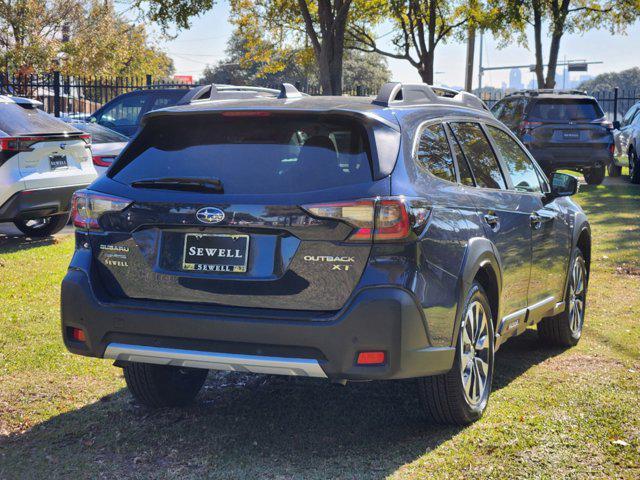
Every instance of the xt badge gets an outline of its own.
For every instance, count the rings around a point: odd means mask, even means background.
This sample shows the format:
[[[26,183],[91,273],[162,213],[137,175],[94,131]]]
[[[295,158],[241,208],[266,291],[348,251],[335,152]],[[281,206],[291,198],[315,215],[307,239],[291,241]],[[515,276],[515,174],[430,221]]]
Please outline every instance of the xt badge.
[[[313,262],[323,262],[332,264],[332,271],[336,270],[341,271],[349,271],[350,267],[349,263],[355,263],[355,257],[345,256],[320,256],[308,255],[304,257],[304,261]]]

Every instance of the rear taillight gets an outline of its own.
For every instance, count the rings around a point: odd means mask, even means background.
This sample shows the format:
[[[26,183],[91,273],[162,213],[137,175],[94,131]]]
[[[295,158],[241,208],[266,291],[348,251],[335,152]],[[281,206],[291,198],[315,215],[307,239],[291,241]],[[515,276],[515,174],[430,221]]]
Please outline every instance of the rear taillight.
[[[112,164],[115,159],[115,156],[101,156],[95,155],[92,157],[93,163],[94,165],[102,167],[108,167]]]
[[[615,144],[610,144],[609,147],[609,152],[611,156],[614,156],[615,154]]]
[[[72,212],[71,216],[74,226],[79,229],[90,230],[100,230],[99,220],[101,216],[107,213],[119,212],[123,210],[131,204],[131,200],[119,197],[97,193],[89,190],[80,190],[74,193],[72,200]]]
[[[428,217],[429,209],[421,205],[412,205],[413,201],[400,197],[387,197],[383,198],[366,199],[351,201],[317,204],[302,206],[305,210],[316,217],[340,220],[353,226],[354,230],[347,240],[355,242],[386,241],[394,241],[406,239],[413,232],[418,234],[425,225]]]
[[[37,143],[42,142],[46,142],[57,141],[55,142],[82,139],[87,145],[91,145],[91,135],[86,133],[82,134],[69,136],[64,135],[48,136],[25,136],[0,138],[0,150],[6,152],[16,152],[29,151],[33,150],[32,146]]]

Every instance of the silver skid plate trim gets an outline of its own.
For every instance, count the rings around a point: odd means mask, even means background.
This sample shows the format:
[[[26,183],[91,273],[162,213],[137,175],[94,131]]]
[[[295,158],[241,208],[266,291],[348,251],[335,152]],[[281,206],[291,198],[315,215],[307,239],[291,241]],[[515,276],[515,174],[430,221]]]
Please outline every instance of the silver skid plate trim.
[[[318,377],[323,378],[327,377],[316,359],[276,357],[222,353],[155,347],[115,343],[110,343],[105,350],[104,357],[121,361],[133,362],[217,370],[296,376]]]

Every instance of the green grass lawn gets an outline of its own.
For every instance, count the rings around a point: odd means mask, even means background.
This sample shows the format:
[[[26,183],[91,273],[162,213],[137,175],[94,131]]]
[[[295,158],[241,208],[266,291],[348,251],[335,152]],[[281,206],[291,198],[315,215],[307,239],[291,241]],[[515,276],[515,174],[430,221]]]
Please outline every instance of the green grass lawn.
[[[186,409],[150,411],[135,404],[124,388],[121,372],[107,361],[74,356],[65,351],[59,333],[59,287],[73,249],[72,237],[32,244],[13,240],[0,246],[0,479],[59,478],[265,478],[269,479],[330,478],[358,479],[473,478],[640,478],[640,189],[622,181],[613,186],[585,187],[576,199],[589,213],[593,228],[593,261],[585,332],[579,346],[565,351],[540,346],[533,330],[507,343],[497,356],[495,386],[485,418],[466,428],[424,426],[416,401],[414,382],[386,382],[337,386],[323,382],[277,377],[212,374],[196,404]]]

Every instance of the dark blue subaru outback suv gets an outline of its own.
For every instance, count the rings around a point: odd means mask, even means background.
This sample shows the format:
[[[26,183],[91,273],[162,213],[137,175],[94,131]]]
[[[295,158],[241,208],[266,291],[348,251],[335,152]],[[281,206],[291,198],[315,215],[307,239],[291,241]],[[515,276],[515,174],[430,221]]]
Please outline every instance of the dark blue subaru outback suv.
[[[210,369],[326,378],[333,382],[417,378],[420,402],[431,421],[466,424],[483,415],[491,389],[495,352],[504,341],[535,324],[544,342],[570,346],[577,343],[582,332],[590,261],[590,229],[583,211],[567,197],[578,191],[576,178],[556,172],[549,181],[518,140],[474,96],[420,85],[386,84],[376,99],[303,96],[286,83],[277,97],[218,101],[215,87],[204,87],[180,105],[146,114],[140,130],[106,174],[75,195],[73,212],[77,247],[62,286],[62,330],[66,346],[72,353],[116,360],[134,397],[148,406],[182,405],[196,397]]]

